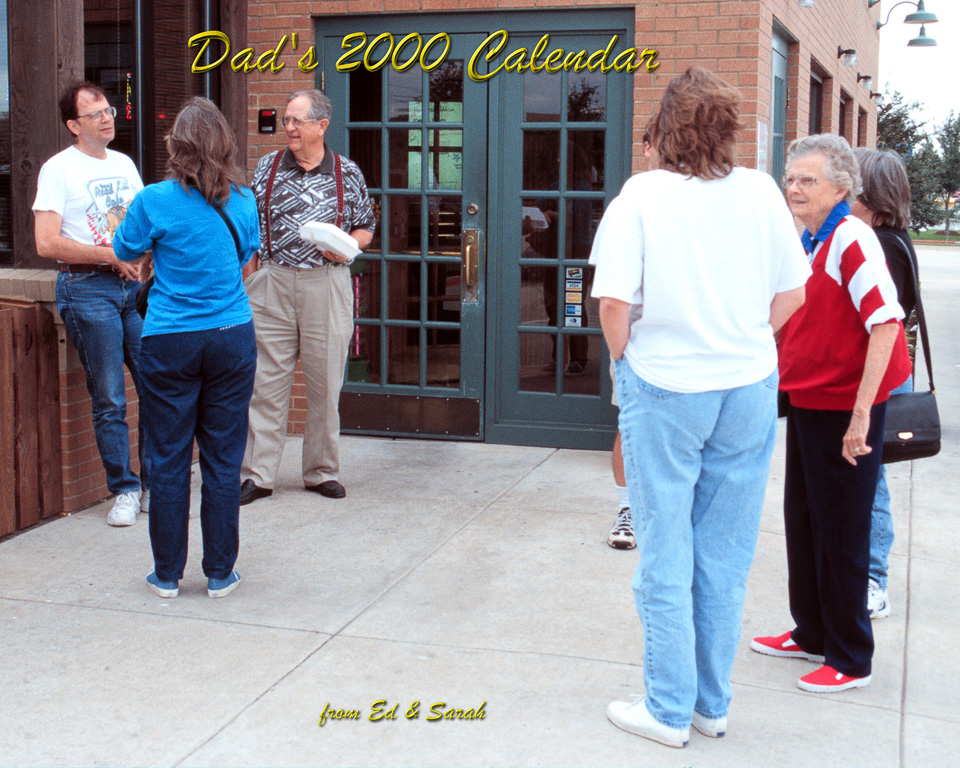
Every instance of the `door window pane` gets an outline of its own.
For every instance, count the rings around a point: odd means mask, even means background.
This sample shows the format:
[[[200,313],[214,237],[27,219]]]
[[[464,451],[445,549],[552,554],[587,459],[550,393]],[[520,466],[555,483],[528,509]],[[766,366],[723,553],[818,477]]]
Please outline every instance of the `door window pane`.
[[[462,202],[460,198],[431,197],[426,197],[428,210],[428,254],[433,255],[459,255],[461,251],[462,213]]]
[[[461,265],[458,261],[447,263],[431,263],[426,265],[428,284],[428,299],[427,320],[441,322],[460,322],[461,274]]]
[[[567,362],[563,375],[563,394],[600,395],[600,375],[608,375],[608,369],[600,370],[601,348],[601,337],[596,335],[564,334],[564,341]]]
[[[389,187],[397,189],[420,189],[422,180],[421,165],[421,148],[422,132],[419,128],[414,130],[400,129],[390,129],[388,133],[389,139]]]
[[[429,190],[460,190],[462,186],[462,138],[463,132],[459,130],[428,130],[428,158],[429,162],[427,183]]]
[[[11,149],[10,118],[9,69],[7,34],[7,0],[0,0],[0,13],[2,13],[2,24],[0,24],[0,263],[13,263],[13,256],[10,197]]]
[[[560,133],[558,129],[548,131],[523,131],[523,190],[557,190],[559,186],[560,148]]]
[[[557,326],[558,290],[558,269],[554,267],[534,266],[536,267],[521,267],[520,314],[520,324],[526,326]]]
[[[603,131],[569,131],[568,136],[567,179],[567,189],[573,191],[603,190],[604,186],[604,141],[605,137]]]
[[[421,202],[419,197],[394,195],[389,197],[389,252],[395,254],[416,254],[420,252],[421,216]]]
[[[388,332],[388,373],[387,380],[389,384],[419,385],[419,328],[411,328],[389,327]]]
[[[519,390],[524,391],[556,393],[556,378],[555,353],[557,336],[553,334],[533,333],[527,333],[519,332]]]
[[[463,116],[463,79],[464,75],[463,62],[459,60],[446,62],[429,73],[429,80],[430,98],[428,120],[434,122],[462,122]]]
[[[370,72],[361,66],[350,73],[349,88],[350,97],[349,110],[349,120],[353,122],[379,122],[381,117],[382,72]]]
[[[354,316],[358,318],[379,318],[381,306],[381,278],[382,262],[374,259],[366,259],[361,256],[350,267],[354,290]]]
[[[524,121],[531,122],[560,122],[561,73],[549,73],[542,71],[538,73],[526,72],[523,79]]]
[[[427,329],[427,335],[426,362],[427,366],[427,386],[442,387],[459,387],[460,379],[460,350],[459,345],[460,333],[459,329]]]
[[[423,96],[422,71],[418,66],[401,73],[388,66],[388,79],[389,121],[420,121],[422,117],[422,100]],[[378,50],[386,50],[386,44],[382,44]]]
[[[592,73],[588,72],[576,73],[571,72],[568,79],[567,108],[567,120],[571,122],[602,122],[605,118],[606,88],[606,75],[599,72]]]
[[[349,129],[349,157],[358,165],[364,176],[365,182],[368,188],[378,188],[382,186],[381,175],[382,164],[381,159],[381,129]]]
[[[523,199],[521,207],[521,231],[522,235],[521,258],[558,258],[558,199]]]
[[[356,325],[354,330],[349,349],[347,372],[348,381],[352,382],[376,384],[380,383],[380,325]]]
[[[594,237],[603,213],[603,201],[578,198],[574,198],[566,200],[566,220],[565,259],[581,259],[585,260],[589,258]]]
[[[421,262],[390,262],[388,266],[388,315],[389,319],[420,320],[420,278]]]

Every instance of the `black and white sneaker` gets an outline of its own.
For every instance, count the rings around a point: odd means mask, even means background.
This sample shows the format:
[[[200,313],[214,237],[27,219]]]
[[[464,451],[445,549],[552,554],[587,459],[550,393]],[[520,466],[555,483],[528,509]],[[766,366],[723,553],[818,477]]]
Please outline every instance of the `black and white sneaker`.
[[[608,536],[608,545],[613,548],[629,550],[636,547],[636,540],[633,527],[631,511],[629,507],[623,507],[618,514],[615,523]]]

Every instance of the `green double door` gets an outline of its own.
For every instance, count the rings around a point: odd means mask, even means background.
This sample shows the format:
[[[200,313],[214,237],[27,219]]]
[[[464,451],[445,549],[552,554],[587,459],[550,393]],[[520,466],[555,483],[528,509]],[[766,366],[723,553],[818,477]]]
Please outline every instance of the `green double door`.
[[[377,236],[353,269],[356,323],[341,405],[343,431],[481,440],[517,444],[609,448],[615,425],[608,357],[600,330],[597,302],[589,297],[593,271],[587,262],[593,237],[605,207],[629,175],[633,76],[615,71],[499,72],[487,77],[515,49],[532,50],[547,31],[551,36],[546,50],[601,52],[617,33],[620,41],[633,40],[629,18],[617,13],[589,15],[553,12],[324,18],[316,27],[323,85],[335,108],[327,143],[360,165],[379,216]],[[500,54],[489,61],[476,53],[491,33],[504,29],[509,37]],[[632,43],[618,42],[617,52]]]

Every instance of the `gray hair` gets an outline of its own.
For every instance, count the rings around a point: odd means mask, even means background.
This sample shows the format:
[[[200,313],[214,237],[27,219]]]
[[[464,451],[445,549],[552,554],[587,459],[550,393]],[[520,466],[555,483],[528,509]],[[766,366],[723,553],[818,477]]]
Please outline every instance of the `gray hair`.
[[[881,225],[907,231],[910,221],[911,192],[906,168],[900,156],[892,150],[873,150],[865,148],[857,148],[854,152],[860,168],[863,189],[858,199],[864,206],[878,217]]]
[[[319,90],[313,89],[305,89],[293,93],[287,100],[287,104],[299,97],[306,97],[310,102],[310,108],[308,114],[308,119],[315,120],[325,119],[329,121],[332,113],[331,103],[327,96]]]
[[[849,144],[845,138],[832,134],[817,134],[794,140],[788,147],[786,159],[787,167],[796,160],[807,156],[819,154],[824,156],[826,160],[825,168],[830,181],[848,192],[844,200],[850,204],[856,200],[862,189],[859,167]]]

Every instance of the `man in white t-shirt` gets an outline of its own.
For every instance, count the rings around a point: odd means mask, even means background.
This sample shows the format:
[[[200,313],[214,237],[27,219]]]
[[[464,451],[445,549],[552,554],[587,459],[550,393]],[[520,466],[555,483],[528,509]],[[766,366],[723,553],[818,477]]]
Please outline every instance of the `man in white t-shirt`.
[[[128,156],[106,149],[115,136],[114,119],[116,112],[99,86],[83,81],[70,86],[60,99],[61,118],[76,140],[75,145],[50,158],[41,169],[34,209],[37,250],[39,256],[58,260],[57,307],[78,353],[92,400],[96,441],[106,473],[108,489],[117,496],[106,521],[113,526],[132,526],[141,507],[142,491],[148,488],[149,458],[145,456],[142,426],[139,434],[141,478],[131,468],[123,366],[126,362],[139,395],[141,390],[138,366],[142,321],[135,308],[135,296],[140,284],[140,268],[118,260],[112,250],[112,238],[135,194],[144,188],[139,173]]]

